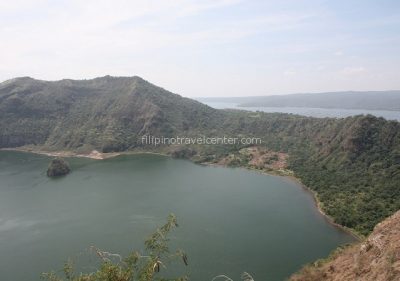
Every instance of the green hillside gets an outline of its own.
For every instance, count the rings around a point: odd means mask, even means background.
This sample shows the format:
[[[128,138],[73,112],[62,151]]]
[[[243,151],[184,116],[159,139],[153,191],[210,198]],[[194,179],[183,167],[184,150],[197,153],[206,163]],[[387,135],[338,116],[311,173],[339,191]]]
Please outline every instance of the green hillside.
[[[2,117],[0,121],[0,147],[13,147],[31,144],[39,145],[49,149],[65,149],[86,151],[97,149],[104,152],[121,151],[134,148],[137,142],[137,137],[147,134],[169,136],[181,132],[196,130],[206,130],[215,128],[216,122],[221,114],[216,110],[200,103],[169,92],[150,83],[138,77],[105,77],[80,81],[66,80],[51,82],[40,81],[29,78],[17,78],[0,84],[0,113]]]
[[[28,145],[47,150],[67,150],[79,152],[88,152],[94,149],[104,152],[135,150],[157,150],[170,153],[176,157],[188,158],[200,163],[217,162],[228,155],[237,157],[236,166],[246,166],[246,161],[240,151],[246,145],[193,145],[189,147],[175,146],[145,147],[139,141],[143,135],[166,136],[241,136],[262,138],[265,149],[288,153],[288,168],[310,188],[317,192],[323,208],[336,222],[365,234],[369,233],[374,225],[400,208],[400,123],[370,116],[356,116],[343,119],[315,118],[284,114],[214,109],[198,102],[169,92],[138,77],[105,77],[89,80],[64,80],[52,82],[40,81],[29,78],[19,78],[0,83],[0,148],[10,148]]]

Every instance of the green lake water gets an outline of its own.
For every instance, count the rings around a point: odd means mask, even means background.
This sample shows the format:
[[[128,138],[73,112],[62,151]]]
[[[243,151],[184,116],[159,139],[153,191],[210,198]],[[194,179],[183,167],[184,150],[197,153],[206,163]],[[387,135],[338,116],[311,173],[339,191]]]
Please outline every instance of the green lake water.
[[[144,249],[143,241],[158,226],[163,224],[169,213],[176,214],[180,226],[171,234],[171,248],[183,248],[189,257],[189,266],[185,267],[179,263],[175,271],[188,273],[192,280],[207,281],[220,274],[225,274],[238,281],[243,271],[251,273],[256,281],[282,281],[304,264],[328,255],[336,246],[354,241],[350,235],[331,225],[318,213],[311,195],[294,182],[282,177],[270,176],[242,169],[200,166],[187,161],[154,155],[139,155],[121,156],[103,161],[81,158],[67,158],[73,171],[70,175],[56,179],[48,179],[45,173],[51,158],[46,156],[0,150],[0,281],[38,281],[41,272],[62,269],[63,262],[69,257],[75,260],[83,271],[92,270],[98,259],[87,249],[92,245],[109,252],[126,254],[133,249]]]

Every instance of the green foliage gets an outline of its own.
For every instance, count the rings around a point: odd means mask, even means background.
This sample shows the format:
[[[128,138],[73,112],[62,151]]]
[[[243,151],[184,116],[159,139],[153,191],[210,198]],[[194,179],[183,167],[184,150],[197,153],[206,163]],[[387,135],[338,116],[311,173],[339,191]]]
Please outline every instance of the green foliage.
[[[163,146],[156,147],[141,145],[140,140],[143,135],[171,137],[179,136],[194,137],[204,136],[260,137],[266,149],[288,153],[290,169],[309,187],[317,193],[325,212],[337,222],[365,234],[369,233],[374,225],[400,208],[400,123],[370,116],[358,116],[341,119],[304,117],[295,115],[234,110],[217,110],[200,103],[166,91],[138,77],[111,77],[107,76],[90,80],[64,80],[52,82],[40,81],[29,78],[19,78],[0,84],[0,148],[30,145],[46,150],[71,150],[79,152],[89,152],[94,149],[105,152],[123,151],[127,150],[167,152],[175,157],[191,159],[197,163],[215,163],[229,155],[234,155],[231,166],[242,166],[248,162],[237,153],[245,145],[202,145],[170,148]]]
[[[57,276],[55,272],[43,273],[42,278],[48,281],[151,281],[155,280],[166,281],[183,281],[188,280],[188,276],[182,276],[174,278],[167,278],[162,276],[162,273],[173,260],[181,260],[186,266],[188,263],[187,255],[181,250],[177,250],[175,253],[171,254],[168,244],[169,240],[168,235],[170,231],[178,226],[176,218],[172,213],[168,218],[167,223],[155,231],[145,242],[146,255],[142,255],[137,251],[131,252],[126,258],[122,258],[120,255],[102,251],[93,247],[92,248],[100,259],[100,266],[96,271],[88,273],[75,273],[73,262],[69,260],[64,266],[63,271],[64,278]]]
[[[105,152],[123,151],[142,145],[136,141],[144,135],[162,136],[167,137],[183,133],[187,134],[205,132],[215,129],[223,114],[219,111],[193,100],[181,97],[156,86],[138,77],[113,77],[108,76],[89,80],[65,80],[50,82],[37,80],[29,78],[20,78],[5,82],[0,84],[0,147],[14,147],[26,145],[37,145],[48,150],[85,150],[89,152],[94,149]]]
[[[258,112],[256,118],[252,113],[231,110],[227,112],[227,116],[223,125],[225,133],[261,137],[266,148],[272,150],[285,152],[289,154],[289,167],[303,183],[317,193],[323,209],[335,222],[355,230],[359,233],[365,235],[371,232],[375,225],[392,214],[400,208],[400,189],[398,185],[400,181],[400,123],[371,116],[356,116],[343,119],[315,118],[284,114],[273,114]],[[202,158],[207,162],[216,162],[223,157],[231,154],[236,157],[229,165],[236,166],[241,166],[248,161],[243,161],[238,153],[239,147],[224,146],[208,148],[202,151],[198,149],[199,154],[194,159],[200,163]]]

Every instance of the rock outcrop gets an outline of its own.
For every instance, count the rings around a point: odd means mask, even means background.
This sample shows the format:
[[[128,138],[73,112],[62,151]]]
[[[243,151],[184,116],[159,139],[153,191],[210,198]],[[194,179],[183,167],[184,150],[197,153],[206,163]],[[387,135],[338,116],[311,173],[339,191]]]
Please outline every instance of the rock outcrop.
[[[60,158],[56,158],[51,161],[47,171],[47,176],[49,177],[53,177],[62,176],[67,174],[70,173],[71,170],[69,165],[64,159]]]

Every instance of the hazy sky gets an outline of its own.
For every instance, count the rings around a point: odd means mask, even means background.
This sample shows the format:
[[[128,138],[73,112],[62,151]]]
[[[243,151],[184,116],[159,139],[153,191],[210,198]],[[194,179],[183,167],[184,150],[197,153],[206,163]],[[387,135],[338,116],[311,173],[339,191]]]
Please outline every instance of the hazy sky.
[[[29,76],[40,79],[51,80],[66,78],[81,79],[107,75],[120,76],[138,75],[153,83],[185,96],[238,96],[345,90],[373,90],[400,89],[400,0],[394,0],[306,0],[245,1],[237,0],[145,0],[141,1],[65,0],[0,0],[0,81],[19,76]]]

